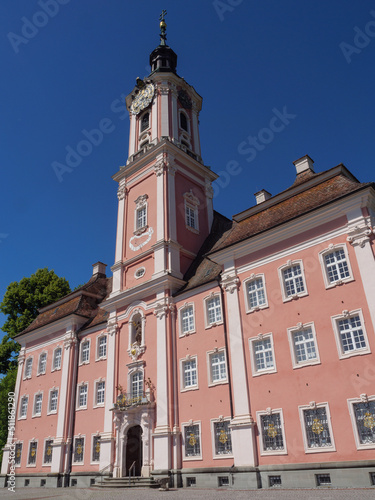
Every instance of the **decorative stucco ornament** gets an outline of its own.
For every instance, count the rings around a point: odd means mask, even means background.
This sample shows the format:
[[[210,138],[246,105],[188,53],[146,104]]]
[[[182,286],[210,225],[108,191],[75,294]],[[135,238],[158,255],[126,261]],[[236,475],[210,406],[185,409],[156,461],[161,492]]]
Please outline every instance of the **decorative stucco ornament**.
[[[135,235],[129,239],[129,246],[133,251],[137,251],[138,250],[148,243],[151,239],[153,232],[153,228],[150,227],[149,229],[145,231],[140,235]],[[138,242],[138,244],[132,244],[135,243]],[[141,240],[140,242],[138,241]]]

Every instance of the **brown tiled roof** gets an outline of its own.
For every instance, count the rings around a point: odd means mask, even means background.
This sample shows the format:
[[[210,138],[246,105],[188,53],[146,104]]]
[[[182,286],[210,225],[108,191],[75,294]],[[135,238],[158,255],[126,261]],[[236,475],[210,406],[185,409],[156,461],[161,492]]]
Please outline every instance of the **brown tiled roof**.
[[[36,319],[22,332],[17,337],[23,335],[40,327],[45,326],[72,314],[87,318],[87,321],[82,329],[96,325],[106,321],[107,315],[104,311],[99,308],[99,305],[111,291],[112,283],[112,278],[107,278],[102,274],[98,274],[90,279],[86,284],[59,300],[49,306],[42,308]]]
[[[346,176],[342,175],[337,175],[309,188],[287,198],[238,222],[234,221],[232,227],[224,233],[214,246],[212,252],[217,251],[263,232],[327,204],[365,187],[371,185],[357,182]],[[310,180],[313,176],[308,176],[304,182]],[[293,185],[291,189],[300,183]],[[320,174],[313,174],[314,177]]]

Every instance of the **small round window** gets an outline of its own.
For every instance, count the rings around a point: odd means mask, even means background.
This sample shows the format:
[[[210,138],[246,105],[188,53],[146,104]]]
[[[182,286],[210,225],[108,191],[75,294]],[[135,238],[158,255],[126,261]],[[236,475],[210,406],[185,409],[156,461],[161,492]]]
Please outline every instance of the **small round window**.
[[[137,279],[143,277],[145,274],[145,268],[142,267],[142,268],[137,269],[135,273],[135,276]]]

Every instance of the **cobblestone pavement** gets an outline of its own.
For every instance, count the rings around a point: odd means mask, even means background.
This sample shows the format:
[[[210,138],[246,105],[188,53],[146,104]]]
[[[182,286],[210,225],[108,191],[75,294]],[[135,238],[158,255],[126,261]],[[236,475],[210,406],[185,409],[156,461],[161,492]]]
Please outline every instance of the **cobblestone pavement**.
[[[83,489],[27,488],[18,488],[15,493],[7,491],[4,487],[0,492],[0,499],[5,500],[45,500],[49,499],[62,500],[115,500],[119,499],[148,500],[200,500],[225,500],[229,499],[240,500],[355,500],[375,500],[375,488],[353,489],[336,489],[326,488],[310,490],[284,490],[280,489],[270,490],[253,490],[243,491],[230,489],[210,490],[197,489],[193,488],[164,491],[145,489],[128,490],[120,489],[97,489],[91,488]]]

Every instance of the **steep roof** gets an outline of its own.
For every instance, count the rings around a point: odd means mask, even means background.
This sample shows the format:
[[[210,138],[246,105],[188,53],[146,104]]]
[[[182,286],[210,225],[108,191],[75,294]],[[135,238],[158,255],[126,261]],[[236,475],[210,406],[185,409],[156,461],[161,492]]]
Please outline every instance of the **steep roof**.
[[[77,315],[88,319],[81,330],[107,321],[107,313],[99,308],[99,304],[108,296],[111,291],[112,285],[112,278],[107,278],[101,273],[97,273],[84,285],[57,301],[39,310],[39,314],[35,320],[22,332],[16,337],[19,337],[36,329],[50,324],[65,317],[72,315]]]
[[[369,186],[375,187],[373,183],[361,183],[341,164],[322,173],[315,173],[310,169],[297,174],[295,181],[289,188],[259,204],[233,216],[232,221],[215,212],[214,222],[210,234],[184,277],[188,283],[176,293],[176,295],[218,279],[222,267],[215,263],[213,253],[257,235],[312,211]]]

